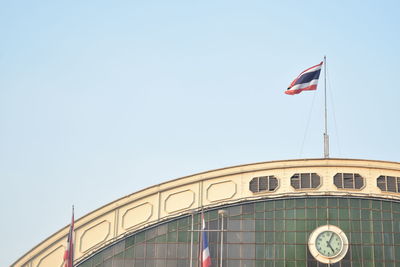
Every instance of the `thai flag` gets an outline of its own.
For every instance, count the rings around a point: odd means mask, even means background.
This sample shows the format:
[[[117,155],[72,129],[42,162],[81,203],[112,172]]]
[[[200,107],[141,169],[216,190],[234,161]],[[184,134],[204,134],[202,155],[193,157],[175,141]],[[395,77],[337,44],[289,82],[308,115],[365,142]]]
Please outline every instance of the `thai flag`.
[[[204,214],[202,214],[202,267],[207,267],[211,266],[211,260],[208,243],[207,236],[207,232],[205,231],[206,227],[205,228]]]
[[[74,210],[72,213],[72,218],[70,227],[67,240],[67,247],[64,254],[64,267],[73,267],[74,253],[74,244],[73,240],[74,226]]]
[[[286,94],[291,95],[298,94],[305,90],[309,91],[310,90],[316,90],[323,62],[319,64],[314,66],[307,69],[300,73],[300,74],[290,85],[285,92]]]

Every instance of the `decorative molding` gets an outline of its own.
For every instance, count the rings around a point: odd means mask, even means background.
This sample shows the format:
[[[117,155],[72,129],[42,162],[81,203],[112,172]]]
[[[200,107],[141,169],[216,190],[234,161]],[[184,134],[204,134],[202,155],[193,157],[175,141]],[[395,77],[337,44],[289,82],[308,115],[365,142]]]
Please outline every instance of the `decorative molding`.
[[[60,245],[40,259],[37,265],[37,267],[45,267],[49,266],[60,267],[63,265],[63,256],[65,249],[65,247],[61,245]]]
[[[139,205],[126,210],[122,216],[122,225],[123,229],[127,230],[135,226],[139,225],[148,221],[152,215],[153,213],[153,205],[148,202]]]
[[[195,200],[195,193],[191,190],[189,189],[177,192],[168,195],[164,202],[165,211],[170,214],[176,212],[184,210],[190,208],[193,204]]]
[[[110,234],[111,227],[111,223],[106,220],[104,220],[87,229],[83,232],[79,240],[80,242],[79,251],[82,253],[86,252],[92,248],[97,246],[103,242],[106,241]]]
[[[227,181],[218,182],[216,183],[212,183],[208,186],[206,191],[207,199],[208,201],[213,202],[230,199],[237,193],[237,187],[236,183],[231,180],[227,180]]]

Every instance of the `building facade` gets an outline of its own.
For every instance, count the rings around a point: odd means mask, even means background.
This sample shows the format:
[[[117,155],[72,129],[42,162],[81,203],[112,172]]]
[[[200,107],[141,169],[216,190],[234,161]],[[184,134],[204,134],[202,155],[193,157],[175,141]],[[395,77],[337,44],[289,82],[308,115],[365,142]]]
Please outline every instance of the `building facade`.
[[[199,242],[201,225],[200,214],[204,213],[213,266],[400,266],[400,163],[368,160],[332,159],[308,159],[257,163],[220,169],[185,177],[154,186],[115,201],[79,219],[75,224],[75,265],[82,267],[113,267],[146,266],[168,267],[173,266],[199,266]],[[68,226],[44,241],[19,259],[13,266],[34,267],[47,267],[62,266]]]

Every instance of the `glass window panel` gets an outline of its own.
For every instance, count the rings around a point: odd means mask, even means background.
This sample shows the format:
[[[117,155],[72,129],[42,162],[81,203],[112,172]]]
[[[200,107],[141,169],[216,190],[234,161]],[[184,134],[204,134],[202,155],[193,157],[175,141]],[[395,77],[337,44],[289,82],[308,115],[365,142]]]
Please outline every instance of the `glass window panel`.
[[[354,232],[360,232],[361,230],[361,225],[360,221],[352,221],[350,222],[351,226],[351,231]]]
[[[269,179],[269,191],[273,191],[277,188],[278,184],[278,182],[277,178],[276,178],[272,176]]]
[[[386,177],[384,176],[379,176],[377,179],[377,185],[379,189],[383,191],[387,191],[386,184]]]
[[[233,216],[240,215],[241,213],[241,206],[233,206],[228,208],[228,212],[229,216]]]
[[[306,231],[306,221],[304,220],[296,220],[296,231]]]
[[[284,241],[284,232],[275,232],[275,242],[278,243],[283,243]]]
[[[392,222],[388,220],[389,221],[383,221],[383,231],[386,232],[392,232]]]
[[[240,255],[242,259],[254,259],[255,255],[255,245],[253,244],[242,244],[241,247],[241,253]]]
[[[293,209],[289,209],[291,210],[286,210],[285,214],[286,212],[285,218],[288,219],[294,219],[295,217],[295,210]]]
[[[329,208],[328,213],[329,219],[333,220],[337,220],[339,218],[338,213],[338,209],[336,208]]]
[[[256,231],[264,231],[264,222],[266,221],[262,220],[255,220],[255,227]]]
[[[294,220],[286,220],[285,223],[285,227],[286,231],[295,231],[296,229],[295,224],[296,226],[296,221]]]
[[[343,176],[343,188],[347,188],[351,189],[354,188],[354,178],[353,174],[349,173],[344,173]]]
[[[275,213],[275,219],[284,219],[284,211],[282,210],[276,210]]]
[[[144,258],[145,253],[144,255],[145,248],[144,250],[145,247],[144,244],[139,244],[134,246],[136,247],[134,248],[135,252],[135,257],[140,258]]]
[[[362,210],[361,211],[361,219],[364,220],[370,220],[371,218],[371,211],[369,210],[364,209]]]
[[[285,201],[283,200],[276,200],[275,203],[275,209],[279,210],[280,209],[284,209]]]
[[[265,243],[265,236],[264,234],[259,232],[259,234],[258,232],[255,236],[255,242],[258,243]]]
[[[311,187],[310,174],[308,173],[302,173],[301,176],[301,188],[309,188]]]
[[[229,227],[228,230],[229,228],[229,232],[227,232],[227,241],[230,243],[237,243],[241,242],[240,232],[236,231],[232,231]]]
[[[317,217],[317,213],[315,208],[308,208],[306,211],[307,215],[307,219],[316,219]]]
[[[359,220],[361,218],[360,211],[359,209],[351,209],[350,212],[350,218],[354,220]]]
[[[304,232],[296,232],[296,243],[299,244],[306,244],[308,242],[307,238],[308,238],[307,234]]]
[[[373,221],[372,223],[373,231],[376,232],[382,232],[382,222],[380,221]]]
[[[361,189],[364,185],[363,179],[359,174],[355,174],[354,176],[355,182],[355,188],[357,189]]]
[[[307,203],[306,207],[310,208],[311,207],[315,207],[317,206],[317,202],[316,198],[308,198],[307,200],[306,198],[306,203]]]
[[[265,249],[264,245],[256,245],[256,259],[264,259],[265,257]]]
[[[268,184],[267,177],[259,177],[259,191],[266,191],[268,188]]]
[[[254,229],[250,232],[242,232],[242,242],[245,243],[254,243],[255,241],[255,234]]]
[[[304,219],[306,218],[305,213],[305,209],[299,208],[297,208],[296,211],[296,218],[299,219]]]
[[[372,209],[381,210],[381,201],[377,200],[373,200],[371,201]]]
[[[250,181],[249,186],[249,190],[254,193],[259,192],[258,185],[258,178],[254,178]]]
[[[397,191],[396,188],[397,181],[396,181],[395,177],[391,176],[387,176],[386,179],[387,177],[387,191],[391,192],[395,192]]]
[[[286,200],[285,204],[285,208],[288,209],[293,209],[295,206],[295,200],[293,199],[288,199],[290,200]]]
[[[342,208],[339,208],[339,220],[345,220],[349,219],[349,211],[346,207],[346,209]]]
[[[228,254],[228,258],[236,258],[240,257],[240,244],[228,244],[227,247]]]
[[[167,249],[167,257],[170,258],[177,258],[177,244],[168,244]]]
[[[275,231],[283,231],[285,226],[284,220],[276,220],[275,223]]]
[[[389,260],[394,260],[394,250],[392,246],[384,246],[384,256],[386,261]]]
[[[320,176],[315,173],[312,173],[311,176],[311,187],[313,188],[317,188],[320,184]]]
[[[265,220],[265,230],[268,231],[274,231],[274,220]]]
[[[325,198],[318,198],[317,201],[317,206],[320,207],[327,207],[327,199]]]
[[[255,208],[256,212],[263,212],[265,208],[264,202],[258,202],[256,203],[255,204]]]
[[[300,188],[300,179],[299,174],[294,174],[291,178],[291,184],[293,188],[298,189]]]
[[[166,256],[167,248],[167,244],[155,244],[156,254],[156,258],[165,258]],[[186,255],[187,252],[183,252],[186,253],[183,255]]]
[[[154,258],[155,256],[155,245],[151,243],[147,243],[146,246],[146,257]]]
[[[380,232],[374,232],[373,235],[374,240],[374,244],[382,244],[382,233]]]
[[[265,243],[274,243],[275,241],[275,233],[273,232],[265,232]]]
[[[400,233],[394,233],[394,242],[396,245],[400,245]]]
[[[361,221],[362,231],[365,232],[371,232],[372,230],[372,225],[371,221],[367,220],[365,221]]]
[[[349,241],[351,245],[352,244],[361,244],[361,233],[357,232],[352,232],[351,235],[351,240]]]
[[[292,260],[296,259],[295,249],[295,245],[286,245],[285,248],[286,252],[285,257],[285,259],[294,259]]]
[[[391,233],[383,233],[383,240],[385,245],[392,245],[393,243],[393,234]]]
[[[168,242],[176,242],[177,240],[177,232],[169,232],[167,238]]]
[[[392,208],[391,207],[391,202],[387,201],[382,201],[382,210],[389,211],[391,212]]]
[[[335,184],[337,188],[343,188],[342,178],[342,174],[340,173],[339,173],[335,175],[334,178],[334,184]]]
[[[285,239],[286,243],[294,244],[296,241],[296,233],[294,232],[286,232],[285,235]]]
[[[278,259],[284,259],[284,245],[280,244],[276,244],[278,245],[275,245],[275,257]]]
[[[178,244],[178,258],[181,259],[186,258],[190,258],[190,243],[186,244]]]
[[[327,218],[327,209],[325,208],[318,208],[317,211],[317,218],[320,220],[326,220]]]
[[[254,231],[255,227],[255,220],[242,220],[242,225],[241,230],[246,231]]]

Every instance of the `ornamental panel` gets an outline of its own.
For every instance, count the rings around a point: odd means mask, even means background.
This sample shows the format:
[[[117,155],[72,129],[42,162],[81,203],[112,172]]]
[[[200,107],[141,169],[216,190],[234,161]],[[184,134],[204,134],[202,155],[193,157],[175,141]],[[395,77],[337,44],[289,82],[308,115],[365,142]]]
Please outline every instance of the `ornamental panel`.
[[[63,264],[63,256],[65,249],[65,247],[61,245],[60,245],[42,258],[39,261],[37,265],[37,267],[45,267],[50,266],[61,267]]]
[[[85,252],[107,240],[111,233],[111,224],[108,220],[104,220],[87,229],[83,232],[80,238],[80,246],[79,248],[80,252]]]
[[[153,211],[153,207],[149,202],[142,204],[132,208],[126,210],[122,216],[122,227],[126,230],[133,227],[146,222],[149,220],[152,215]]]
[[[194,204],[195,198],[195,194],[192,190],[188,189],[187,190],[181,191],[174,193],[170,194],[165,200],[165,211],[168,213],[172,213],[184,210],[189,208]]]
[[[210,184],[208,188],[207,189],[207,200],[211,202],[214,202],[229,199],[233,197],[236,194],[237,190],[237,186],[234,182],[230,180],[231,181],[225,181],[217,183]]]

